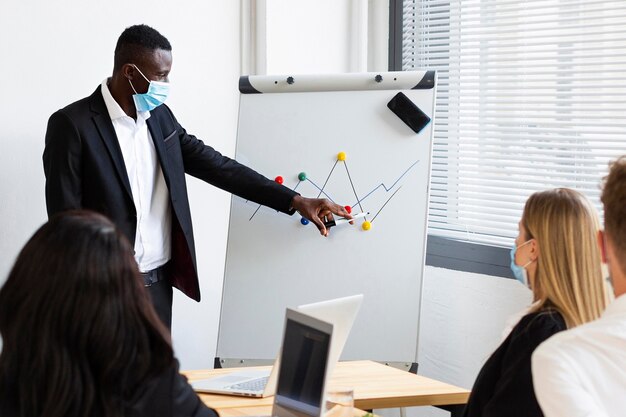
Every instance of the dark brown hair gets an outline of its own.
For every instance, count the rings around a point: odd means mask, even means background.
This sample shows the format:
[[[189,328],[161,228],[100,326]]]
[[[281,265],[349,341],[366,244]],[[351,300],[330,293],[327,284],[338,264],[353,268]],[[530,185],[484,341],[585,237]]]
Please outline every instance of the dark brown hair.
[[[622,271],[626,272],[626,154],[610,164],[610,168],[608,176],[604,178],[604,184],[601,198],[604,208],[604,214],[605,232],[611,240],[617,256],[617,261]]]
[[[93,416],[124,416],[124,411],[145,381],[158,375],[175,364],[167,331],[156,316],[139,275],[130,244],[107,218],[91,212],[75,211],[55,216],[37,231],[21,251],[0,294],[0,333],[3,339],[3,348],[0,358],[0,409],[14,409],[19,416],[74,417]]]

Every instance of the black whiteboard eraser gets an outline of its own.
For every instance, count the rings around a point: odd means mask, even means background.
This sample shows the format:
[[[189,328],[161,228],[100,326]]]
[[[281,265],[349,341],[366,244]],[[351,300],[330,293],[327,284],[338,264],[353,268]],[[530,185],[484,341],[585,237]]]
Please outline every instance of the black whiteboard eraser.
[[[416,133],[418,133],[430,123],[431,119],[403,93],[399,91],[387,104],[388,108]]]

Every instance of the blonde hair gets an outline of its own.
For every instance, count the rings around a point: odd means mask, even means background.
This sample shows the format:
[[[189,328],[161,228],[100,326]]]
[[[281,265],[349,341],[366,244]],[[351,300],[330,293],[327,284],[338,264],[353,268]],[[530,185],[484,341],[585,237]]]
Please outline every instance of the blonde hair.
[[[562,188],[535,193],[527,200],[522,218],[522,224],[528,234],[527,238],[536,240],[539,251],[533,289],[537,304],[532,310],[537,311],[553,307],[562,315],[568,328],[574,327],[598,318],[604,310],[607,302],[607,295],[601,269],[601,258],[597,240],[600,224],[597,212],[588,200],[580,193],[570,189]]]

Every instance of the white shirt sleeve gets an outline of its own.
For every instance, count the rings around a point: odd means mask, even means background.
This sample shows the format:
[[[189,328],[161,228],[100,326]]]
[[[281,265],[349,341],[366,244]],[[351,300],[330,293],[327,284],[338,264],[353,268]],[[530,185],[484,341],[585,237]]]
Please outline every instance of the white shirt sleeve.
[[[532,355],[532,370],[534,390],[539,404],[546,417],[609,417],[605,410],[590,393],[585,390],[579,377],[575,372],[576,364],[572,364],[565,353],[554,340],[548,340],[539,346]]]

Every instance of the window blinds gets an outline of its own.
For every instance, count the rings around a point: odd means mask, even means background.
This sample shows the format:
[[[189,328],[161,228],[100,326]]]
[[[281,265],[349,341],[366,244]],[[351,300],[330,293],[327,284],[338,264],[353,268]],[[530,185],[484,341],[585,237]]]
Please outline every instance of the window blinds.
[[[626,1],[562,0],[405,0],[403,6],[403,69],[436,69],[438,74],[434,134],[429,221],[429,234],[480,243],[509,246],[517,233],[517,226],[526,198],[535,191],[558,187],[568,187],[582,191],[601,212],[600,185],[609,161],[626,152]]]

